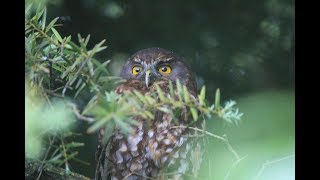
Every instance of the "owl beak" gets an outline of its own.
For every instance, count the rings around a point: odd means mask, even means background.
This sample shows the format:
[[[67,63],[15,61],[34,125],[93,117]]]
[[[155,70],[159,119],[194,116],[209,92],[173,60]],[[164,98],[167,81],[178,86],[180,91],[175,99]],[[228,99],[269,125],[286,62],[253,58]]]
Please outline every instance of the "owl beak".
[[[146,87],[149,87],[150,83],[149,85],[150,81],[151,70],[147,70],[145,74],[145,79]]]

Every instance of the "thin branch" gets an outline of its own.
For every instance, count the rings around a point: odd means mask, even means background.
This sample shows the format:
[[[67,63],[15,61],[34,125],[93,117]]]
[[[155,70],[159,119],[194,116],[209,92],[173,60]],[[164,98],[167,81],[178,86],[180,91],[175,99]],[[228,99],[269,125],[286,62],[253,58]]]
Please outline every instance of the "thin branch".
[[[59,47],[60,45],[61,44],[57,43],[50,38],[47,34],[40,29],[36,27],[33,23],[29,22],[27,23],[30,25],[37,31],[49,40],[50,42]]]
[[[65,159],[64,160],[65,166],[65,170],[67,173],[68,174],[70,172],[68,162],[68,157],[66,149],[65,150],[64,140],[65,139],[61,138],[61,143],[63,144],[61,144],[63,151],[63,155]]]
[[[281,158],[270,161],[268,160],[264,163],[262,165],[258,173],[253,179],[256,180],[261,176],[267,166],[269,166],[275,163],[277,163],[284,160],[291,158],[292,158],[296,155],[294,154],[292,154]]]
[[[231,170],[241,162],[239,161],[241,161],[247,157],[248,156],[245,156],[240,159],[237,159],[232,165],[229,169],[227,173],[224,178],[224,180],[227,180],[229,178]]]
[[[68,102],[68,105],[71,106],[74,113],[80,121],[81,120],[82,120],[90,123],[95,121],[95,119],[93,118],[84,116],[80,114],[78,108],[77,110],[76,104],[75,104]]]
[[[225,139],[225,143],[226,143],[228,149],[235,155],[237,160],[240,160],[241,159],[239,155],[238,154],[231,145],[227,137],[227,135],[223,135],[224,139]]]
[[[223,137],[219,136],[204,130],[193,127],[183,126],[173,126],[170,128],[186,128],[194,130],[205,133],[206,134],[213,137],[223,141],[227,146],[228,149],[233,153],[237,160],[241,159],[237,152],[234,149],[229,142],[226,135],[223,135]]]
[[[54,136],[52,141],[49,136],[49,139],[50,143],[45,155],[42,162],[41,163],[40,167],[39,165],[39,170],[40,170],[39,174],[37,178],[37,180],[39,180],[43,171],[43,168],[45,164],[46,159],[53,144],[55,140],[55,136]]]

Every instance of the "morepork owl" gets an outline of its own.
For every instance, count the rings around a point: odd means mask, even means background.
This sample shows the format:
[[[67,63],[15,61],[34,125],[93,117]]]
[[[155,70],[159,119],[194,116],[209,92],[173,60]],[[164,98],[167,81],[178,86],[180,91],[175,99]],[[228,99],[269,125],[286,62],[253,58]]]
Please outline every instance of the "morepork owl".
[[[100,131],[97,157],[98,163],[96,171],[96,179],[119,179],[184,179],[197,177],[203,151],[201,148],[200,141],[192,135],[194,134],[185,126],[199,127],[200,121],[195,124],[186,107],[178,116],[178,120],[173,121],[172,115],[155,109],[155,117],[149,126],[143,117],[134,117],[136,124],[131,126],[136,130],[128,135],[124,134],[120,129],[116,129],[106,145],[102,144],[103,129]],[[157,83],[164,93],[169,93],[169,81],[172,81],[174,86],[178,78],[182,85],[186,86],[190,94],[195,97],[197,92],[196,84],[193,73],[186,65],[183,59],[172,52],[159,48],[150,48],[139,51],[131,56],[124,65],[120,76],[127,81],[116,88],[116,93],[131,92],[134,90],[138,91],[145,95],[150,94],[153,92]]]

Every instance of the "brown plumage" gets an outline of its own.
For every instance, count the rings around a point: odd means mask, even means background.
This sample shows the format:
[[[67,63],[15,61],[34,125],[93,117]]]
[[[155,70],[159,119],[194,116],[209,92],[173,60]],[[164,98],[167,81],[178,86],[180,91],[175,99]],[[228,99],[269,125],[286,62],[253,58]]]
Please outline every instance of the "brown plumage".
[[[190,138],[189,135],[193,134],[186,128],[173,126],[199,126],[200,120],[195,125],[189,114],[187,108],[183,108],[176,121],[171,114],[156,110],[154,119],[149,125],[148,121],[139,116],[133,117],[137,124],[132,126],[134,130],[131,134],[125,135],[120,129],[116,129],[106,145],[99,144],[98,151],[98,164],[96,174],[96,179],[146,179],[150,178],[165,179],[171,178],[176,179],[196,176],[200,166],[202,151],[199,141]],[[169,81],[173,81],[173,86],[178,78],[183,84],[187,86],[189,93],[195,96],[196,92],[196,88],[192,73],[183,62],[183,59],[168,51],[158,48],[152,48],[140,51],[132,56],[124,66],[122,73],[122,77],[128,80],[116,88],[116,93],[131,92],[135,89],[145,95],[149,95],[155,92],[155,84],[158,84],[165,94],[169,94]],[[142,74],[150,69],[154,77],[149,85],[149,74]],[[133,68],[139,64],[141,72],[134,75]],[[170,68],[170,73],[164,73],[164,67]],[[100,143],[104,132],[101,130],[99,136]],[[164,175],[169,171],[171,175]],[[162,74],[154,72],[157,70]]]

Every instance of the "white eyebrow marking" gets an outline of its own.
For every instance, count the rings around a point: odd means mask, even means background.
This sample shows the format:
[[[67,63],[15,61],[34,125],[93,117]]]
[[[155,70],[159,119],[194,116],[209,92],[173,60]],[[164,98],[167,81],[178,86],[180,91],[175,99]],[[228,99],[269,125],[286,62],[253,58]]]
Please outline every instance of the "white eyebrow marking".
[[[173,57],[169,57],[164,59],[161,58],[166,57],[164,55],[160,55],[155,59],[158,61],[167,62],[171,60],[172,58],[173,60]]]
[[[165,62],[172,60],[170,59],[173,59],[173,57],[172,57],[170,57],[166,59],[161,60]]]
[[[142,60],[138,57],[134,57],[133,60],[135,62],[140,63],[141,61]]]

